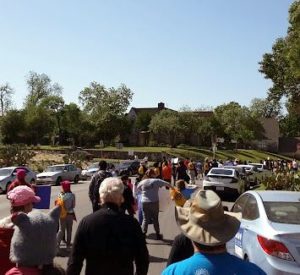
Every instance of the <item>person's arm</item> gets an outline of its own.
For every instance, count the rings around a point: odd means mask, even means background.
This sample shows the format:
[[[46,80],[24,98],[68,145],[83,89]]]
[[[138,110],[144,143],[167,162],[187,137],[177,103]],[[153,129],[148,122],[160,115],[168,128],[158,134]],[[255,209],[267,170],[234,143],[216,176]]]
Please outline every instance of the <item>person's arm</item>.
[[[83,262],[86,257],[86,252],[85,239],[84,220],[82,220],[79,225],[75,236],[72,251],[69,258],[68,263],[66,274],[69,275],[80,275],[83,264]]]
[[[160,179],[158,179],[160,186],[160,187],[165,186],[170,187],[168,188],[174,189],[174,188],[170,183]]]
[[[89,187],[89,197],[92,202],[93,202],[94,197],[93,199],[94,188],[96,183],[97,174],[96,174],[92,177]]]
[[[149,261],[149,254],[146,243],[145,238],[143,234],[140,226],[137,220],[135,219],[134,218],[136,236],[136,240],[135,259],[136,271],[135,275],[145,275],[148,273]]]

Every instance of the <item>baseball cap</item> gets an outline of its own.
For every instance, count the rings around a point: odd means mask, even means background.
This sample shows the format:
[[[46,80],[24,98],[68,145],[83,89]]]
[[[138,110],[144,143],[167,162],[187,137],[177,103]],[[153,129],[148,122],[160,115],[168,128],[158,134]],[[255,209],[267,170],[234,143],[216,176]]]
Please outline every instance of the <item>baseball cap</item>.
[[[16,187],[12,190],[8,192],[7,197],[11,202],[12,206],[20,206],[25,205],[29,203],[35,203],[40,202],[41,198],[37,196],[36,197],[34,192],[30,187],[22,185],[23,186],[18,186]]]

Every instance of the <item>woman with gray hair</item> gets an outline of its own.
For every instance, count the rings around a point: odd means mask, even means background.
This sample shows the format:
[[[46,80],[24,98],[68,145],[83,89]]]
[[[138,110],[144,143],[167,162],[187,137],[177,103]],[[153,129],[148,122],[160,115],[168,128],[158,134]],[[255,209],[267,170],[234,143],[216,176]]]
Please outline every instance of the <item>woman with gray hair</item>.
[[[68,264],[67,274],[80,274],[84,260],[86,260],[86,267],[85,274],[94,275],[102,274],[111,275],[134,275],[134,270],[133,262],[135,265],[136,275],[146,275],[148,271],[149,261],[149,256],[145,240],[138,222],[136,219],[120,211],[120,206],[124,200],[123,195],[124,187],[121,179],[114,177],[110,177],[103,180],[100,187],[99,192],[101,208],[97,211],[83,218],[78,227],[75,237],[73,247]]]

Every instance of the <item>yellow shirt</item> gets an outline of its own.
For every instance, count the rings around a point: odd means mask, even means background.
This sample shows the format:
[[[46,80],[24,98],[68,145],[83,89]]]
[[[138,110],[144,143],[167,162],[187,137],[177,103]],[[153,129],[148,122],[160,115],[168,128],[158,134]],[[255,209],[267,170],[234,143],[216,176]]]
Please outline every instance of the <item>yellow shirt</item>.
[[[170,189],[170,196],[173,201],[174,199],[174,201],[177,206],[181,206],[181,207],[185,204],[186,200],[185,198],[177,188],[173,188],[175,189]]]

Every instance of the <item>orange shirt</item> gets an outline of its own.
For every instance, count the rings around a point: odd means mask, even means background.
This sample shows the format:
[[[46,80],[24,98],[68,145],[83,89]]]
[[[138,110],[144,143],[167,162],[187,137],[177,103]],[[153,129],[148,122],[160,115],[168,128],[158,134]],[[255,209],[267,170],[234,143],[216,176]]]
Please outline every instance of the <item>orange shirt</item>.
[[[163,163],[162,170],[162,178],[165,180],[171,180],[172,174],[172,169],[170,165],[164,165]]]

